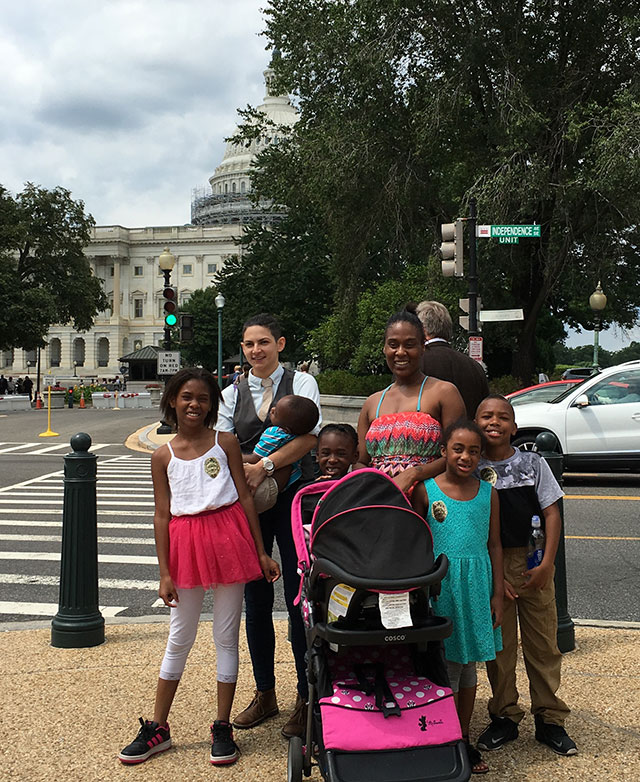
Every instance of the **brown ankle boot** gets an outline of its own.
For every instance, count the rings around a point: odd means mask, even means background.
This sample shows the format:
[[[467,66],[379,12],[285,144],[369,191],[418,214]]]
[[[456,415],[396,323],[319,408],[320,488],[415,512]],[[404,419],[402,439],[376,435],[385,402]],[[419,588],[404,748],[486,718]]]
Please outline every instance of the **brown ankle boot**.
[[[276,699],[275,688],[264,692],[256,691],[253,699],[247,708],[238,714],[233,721],[233,726],[240,729],[247,729],[258,725],[267,719],[278,714],[279,711]]]
[[[286,738],[299,737],[303,738],[306,728],[306,722],[307,718],[308,704],[298,694],[293,711],[289,719],[282,729],[281,733]]]

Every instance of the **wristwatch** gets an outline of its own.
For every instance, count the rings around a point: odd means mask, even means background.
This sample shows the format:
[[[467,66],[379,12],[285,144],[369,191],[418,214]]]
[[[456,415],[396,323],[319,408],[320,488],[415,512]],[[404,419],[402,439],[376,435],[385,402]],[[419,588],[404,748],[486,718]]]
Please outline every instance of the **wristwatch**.
[[[275,465],[269,457],[262,457],[262,464],[263,468],[268,476],[272,475],[275,470]]]

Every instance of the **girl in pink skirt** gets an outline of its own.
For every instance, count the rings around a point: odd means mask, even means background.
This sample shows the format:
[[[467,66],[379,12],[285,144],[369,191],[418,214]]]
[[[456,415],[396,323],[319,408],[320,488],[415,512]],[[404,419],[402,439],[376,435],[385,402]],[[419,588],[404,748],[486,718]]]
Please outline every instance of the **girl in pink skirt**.
[[[151,464],[155,501],[154,528],[160,575],[159,595],[171,609],[169,637],[157,685],[153,721],[140,718],[141,728],[135,740],[118,754],[124,764],[140,763],[172,746],[167,717],[189,653],[195,639],[205,591],[210,588],[214,591],[213,635],[217,656],[217,718],[211,727],[212,739],[210,762],[215,765],[235,763],[238,753],[229,720],[238,674],[238,637],[245,583],[264,577],[272,583],[280,576],[279,565],[266,554],[252,497],[245,480],[240,447],[234,434],[214,432],[221,395],[215,378],[207,370],[188,368],[178,372],[167,382],[160,407],[166,421],[177,427],[177,434],[171,443],[158,448],[152,456]]]

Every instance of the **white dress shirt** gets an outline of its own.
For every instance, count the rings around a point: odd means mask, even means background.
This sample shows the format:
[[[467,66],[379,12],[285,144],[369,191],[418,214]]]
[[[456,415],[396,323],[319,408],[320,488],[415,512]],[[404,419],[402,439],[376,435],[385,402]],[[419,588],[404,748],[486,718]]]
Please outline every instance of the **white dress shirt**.
[[[322,425],[322,416],[320,404],[320,395],[316,380],[311,374],[295,371],[293,382],[293,394],[307,397],[317,405],[319,412],[319,418],[316,426],[310,434],[318,435]],[[222,391],[223,401],[220,405],[216,427],[217,431],[230,432],[235,432],[233,418],[238,395],[237,386],[229,385]],[[252,369],[248,376],[248,383],[255,409],[257,413],[261,406],[264,389],[262,385],[262,379],[254,375]],[[273,382],[273,397],[275,398],[280,381],[284,373],[284,367],[279,363],[277,368],[270,376]]]

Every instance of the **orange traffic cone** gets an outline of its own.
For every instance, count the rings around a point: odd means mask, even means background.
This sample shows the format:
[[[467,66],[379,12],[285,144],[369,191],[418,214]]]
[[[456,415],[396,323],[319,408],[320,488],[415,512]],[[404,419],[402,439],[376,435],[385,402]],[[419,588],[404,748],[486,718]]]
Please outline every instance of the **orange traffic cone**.
[[[85,401],[84,396],[80,396],[79,408],[81,409],[85,409],[86,405],[85,406]]]
[[[43,407],[42,400],[39,394],[36,398],[36,409],[42,409]]]

